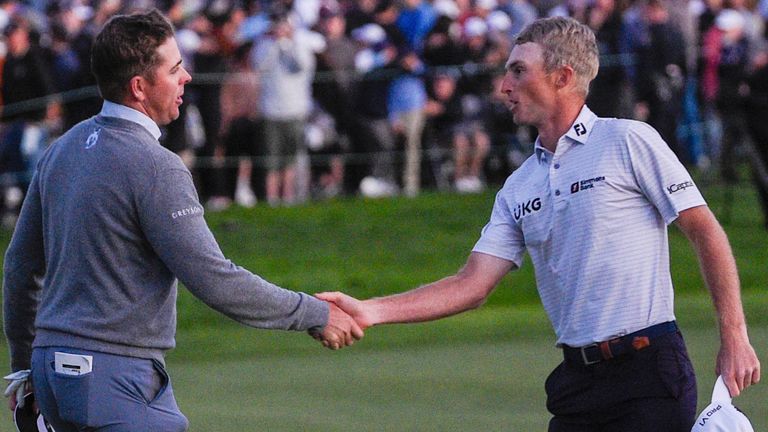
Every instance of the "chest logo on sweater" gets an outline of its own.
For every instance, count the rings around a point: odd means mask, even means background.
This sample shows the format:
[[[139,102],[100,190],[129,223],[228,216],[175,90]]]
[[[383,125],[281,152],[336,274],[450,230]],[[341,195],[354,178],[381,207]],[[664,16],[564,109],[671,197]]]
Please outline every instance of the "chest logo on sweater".
[[[527,215],[536,212],[540,210],[542,205],[539,197],[527,201],[523,203],[519,203],[514,207],[513,212],[513,217],[516,222]]]
[[[577,192],[593,188],[596,184],[600,182],[605,181],[605,176],[599,176],[594,178],[582,180],[572,183],[570,188],[571,194],[577,193]]]
[[[85,149],[90,149],[96,145],[98,141],[101,128],[98,128],[92,132],[88,137],[85,144]]]

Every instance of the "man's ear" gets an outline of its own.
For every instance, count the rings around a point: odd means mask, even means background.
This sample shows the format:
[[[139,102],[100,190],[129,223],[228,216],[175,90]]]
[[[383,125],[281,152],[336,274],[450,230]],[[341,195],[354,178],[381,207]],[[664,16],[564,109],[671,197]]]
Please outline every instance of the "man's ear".
[[[560,68],[556,71],[556,77],[555,84],[558,89],[568,88],[573,82],[575,75],[573,68],[567,65]]]
[[[137,75],[130,79],[129,84],[129,88],[130,96],[137,101],[142,102],[147,99],[147,81],[143,76]]]

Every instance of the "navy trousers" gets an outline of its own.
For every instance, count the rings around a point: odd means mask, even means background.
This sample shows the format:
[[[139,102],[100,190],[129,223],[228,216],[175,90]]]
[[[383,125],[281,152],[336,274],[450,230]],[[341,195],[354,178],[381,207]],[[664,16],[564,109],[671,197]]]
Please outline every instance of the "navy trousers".
[[[79,431],[100,432],[182,432],[187,430],[188,422],[179,409],[175,400],[169,377],[164,368],[158,361],[113,355],[97,352],[67,348],[34,348],[32,359],[32,374],[35,397],[41,411],[57,432],[75,432]],[[93,356],[93,369],[90,373],[73,376],[56,372],[54,366],[55,351]]]
[[[573,360],[565,360],[548,377],[545,385],[547,396],[547,408],[553,415],[549,425],[549,432],[689,432],[695,422],[697,394],[694,372],[681,333],[677,332],[654,338],[650,346],[621,357],[590,365]]]

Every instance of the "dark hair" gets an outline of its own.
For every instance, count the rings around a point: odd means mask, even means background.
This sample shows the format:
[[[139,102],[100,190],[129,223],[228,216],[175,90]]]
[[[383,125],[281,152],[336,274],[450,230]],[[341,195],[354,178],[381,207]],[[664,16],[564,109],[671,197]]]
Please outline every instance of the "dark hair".
[[[151,81],[154,77],[154,70],[160,61],[157,49],[174,34],[171,24],[156,8],[147,12],[129,15],[116,15],[107,22],[96,38],[91,51],[91,69],[96,79],[102,98],[121,104],[127,94],[127,85],[133,76],[141,76]]]

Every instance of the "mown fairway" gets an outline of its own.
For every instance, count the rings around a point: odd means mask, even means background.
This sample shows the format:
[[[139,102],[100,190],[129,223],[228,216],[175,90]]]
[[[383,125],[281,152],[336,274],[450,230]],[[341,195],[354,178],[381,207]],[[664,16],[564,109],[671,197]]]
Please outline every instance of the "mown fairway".
[[[474,431],[497,430],[544,431],[549,417],[544,406],[543,380],[559,360],[559,351],[553,347],[553,335],[537,299],[530,264],[505,279],[483,309],[434,323],[369,329],[365,340],[346,350],[330,353],[304,334],[247,330],[205,307],[182,289],[179,304],[178,348],[167,357],[179,405],[191,421],[191,431],[254,431],[459,430]],[[227,257],[280,285],[308,292],[340,289],[360,298],[400,291],[455,272],[463,263],[488,216],[493,202],[493,192],[472,196],[427,194],[419,198],[376,201],[346,200],[292,208],[236,210],[206,216]],[[751,188],[738,188],[730,220],[726,225],[739,263],[752,339],[764,365],[768,365],[768,304],[766,264],[768,260],[768,234],[758,228],[760,219]],[[678,295],[677,310],[699,378],[701,409],[710,396],[718,340],[713,314],[690,247],[674,227],[670,230],[673,269]],[[735,401],[749,415],[757,431],[768,430],[768,385],[762,382]],[[705,193],[715,212],[722,213],[722,190],[708,188]],[[11,421],[5,409],[0,416],[0,431]],[[0,345],[7,370],[7,346]],[[10,235],[1,236],[3,250]]]

